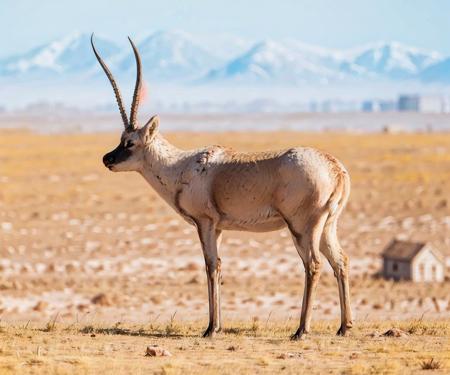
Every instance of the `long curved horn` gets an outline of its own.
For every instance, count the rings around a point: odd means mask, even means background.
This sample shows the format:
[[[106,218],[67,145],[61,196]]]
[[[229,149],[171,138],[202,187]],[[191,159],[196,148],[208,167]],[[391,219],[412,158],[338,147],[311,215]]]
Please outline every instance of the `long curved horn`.
[[[93,49],[95,55],[97,59],[104,71],[112,86],[119,109],[125,129],[126,129],[130,126],[127,115],[125,111],[120,91],[111,72],[105,63],[100,56],[95,47],[93,40],[94,35],[92,32],[91,39],[91,45]]]
[[[130,112],[130,127],[137,129],[137,115],[139,104],[141,97],[142,76],[141,67],[141,61],[139,53],[135,45],[129,36],[128,38],[133,50],[135,56],[137,73],[136,71],[136,80],[134,92],[133,99]]]

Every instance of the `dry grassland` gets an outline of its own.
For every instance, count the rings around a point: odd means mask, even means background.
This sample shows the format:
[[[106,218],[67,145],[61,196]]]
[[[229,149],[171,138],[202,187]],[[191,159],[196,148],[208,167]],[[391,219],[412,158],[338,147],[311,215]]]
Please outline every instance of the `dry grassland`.
[[[157,326],[148,325],[128,326],[117,324],[113,326],[82,326],[78,325],[62,326],[50,324],[44,327],[16,326],[1,327],[2,342],[0,346],[0,373],[38,374],[42,373],[65,374],[69,373],[86,374],[146,374],[150,373],[171,374],[184,374],[188,373],[211,374],[217,373],[230,374],[280,373],[287,374],[305,373],[312,374],[416,374],[430,372],[423,369],[430,365],[436,367],[432,374],[446,374],[450,368],[450,338],[449,321],[433,322],[408,321],[394,324],[406,332],[404,337],[385,337],[380,334],[392,327],[392,323],[359,323],[349,337],[334,337],[335,322],[318,322],[313,325],[314,333],[298,343],[285,338],[295,327],[291,324],[274,324],[269,322],[237,323],[229,322],[221,335],[213,339],[202,339],[198,337],[199,324],[182,324],[172,321],[165,325]],[[158,345],[169,350],[171,357],[145,357],[145,350],[147,345]]]
[[[275,149],[299,145],[314,146],[334,154],[346,165],[352,178],[352,193],[349,205],[341,220],[340,231],[341,242],[351,257],[351,288],[356,327],[349,338],[334,337],[339,311],[336,283],[329,269],[325,269],[319,285],[313,316],[314,333],[302,342],[295,343],[286,340],[297,324],[303,287],[303,272],[300,261],[286,231],[261,234],[229,232],[225,234],[222,248],[224,333],[213,341],[198,338],[207,316],[207,290],[201,253],[194,230],[175,215],[136,174],[110,173],[101,163],[101,156],[115,146],[120,134],[39,135],[22,131],[0,131],[0,306],[1,318],[0,373],[150,373],[263,373],[284,372],[369,374],[374,373],[416,373],[438,361],[441,367],[436,373],[449,372],[450,283],[418,285],[406,282],[395,283],[374,277],[380,267],[379,253],[393,236],[430,241],[446,255],[450,255],[450,134],[368,134],[274,132],[270,133],[173,133],[166,136],[182,149],[217,143],[243,150]],[[144,356],[146,345],[159,344],[172,352],[173,357],[151,358]],[[376,331],[380,333],[397,326],[411,334],[400,338],[369,336]]]

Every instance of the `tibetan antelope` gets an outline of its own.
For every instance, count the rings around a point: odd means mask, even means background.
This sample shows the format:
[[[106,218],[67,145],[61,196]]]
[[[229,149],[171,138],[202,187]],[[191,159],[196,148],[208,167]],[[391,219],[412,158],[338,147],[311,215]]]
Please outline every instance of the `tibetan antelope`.
[[[159,132],[159,117],[154,115],[143,127],[138,126],[137,116],[142,82],[141,63],[139,52],[129,37],[136,61],[137,73],[129,120],[124,107],[119,89],[112,74],[98,53],[91,37],[91,44],[95,55],[112,86],[125,129],[118,146],[103,157],[103,164],[113,172],[134,171],[140,173],[159,195],[186,221],[196,227],[205,260],[209,300],[209,324],[203,336],[212,336],[221,329],[220,285],[221,275],[221,260],[218,253],[222,230],[265,232],[288,228],[305,269],[305,281],[300,324],[292,339],[298,339],[310,330],[313,295],[321,272],[321,252],[332,266],[338,285],[341,313],[341,324],[337,334],[342,336],[353,325],[349,298],[348,258],[339,244],[337,234],[337,221],[349,197],[350,187],[349,175],[343,165],[331,155],[309,147],[299,147],[276,151],[246,153],[236,152],[220,146],[212,146],[190,151],[181,150],[168,142]]]

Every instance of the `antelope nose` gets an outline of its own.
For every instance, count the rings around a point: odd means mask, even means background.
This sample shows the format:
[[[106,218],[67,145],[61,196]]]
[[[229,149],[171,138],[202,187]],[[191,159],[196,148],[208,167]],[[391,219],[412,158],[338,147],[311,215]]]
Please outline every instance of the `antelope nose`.
[[[115,157],[109,153],[105,155],[104,154],[103,161],[104,165],[107,166],[113,164],[114,164],[115,160]]]

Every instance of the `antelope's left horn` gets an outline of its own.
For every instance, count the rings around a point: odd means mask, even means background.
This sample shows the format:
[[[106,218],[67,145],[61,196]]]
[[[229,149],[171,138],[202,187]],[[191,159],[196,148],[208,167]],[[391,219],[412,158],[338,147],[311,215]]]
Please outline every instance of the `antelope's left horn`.
[[[141,61],[139,53],[135,45],[129,36],[128,38],[133,50],[136,62],[136,80],[132,103],[130,113],[130,125],[133,129],[137,129],[137,114],[141,97],[142,77],[141,65]]]

